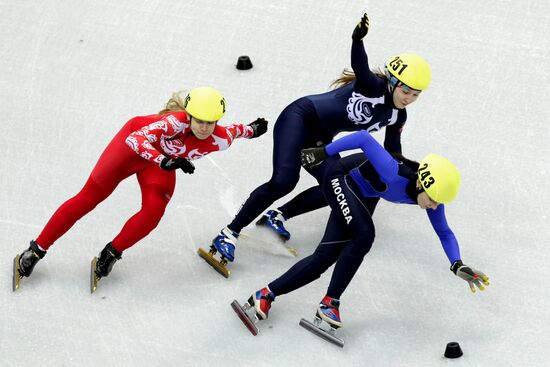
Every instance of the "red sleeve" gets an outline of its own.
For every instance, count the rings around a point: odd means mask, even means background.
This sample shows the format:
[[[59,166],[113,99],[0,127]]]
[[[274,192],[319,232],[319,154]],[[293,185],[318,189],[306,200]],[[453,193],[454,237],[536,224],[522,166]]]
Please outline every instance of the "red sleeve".
[[[188,123],[180,121],[180,120],[171,114],[168,114],[163,116],[158,120],[130,134],[126,140],[126,144],[134,151],[143,158],[152,162],[159,164],[166,156],[160,151],[153,146],[154,145],[159,146],[160,141],[189,131],[190,127]],[[186,118],[182,118],[182,120],[187,120]]]
[[[234,123],[225,127],[226,131],[234,138],[242,138],[240,137],[248,138],[252,138],[253,134],[253,130],[250,126],[240,123]]]

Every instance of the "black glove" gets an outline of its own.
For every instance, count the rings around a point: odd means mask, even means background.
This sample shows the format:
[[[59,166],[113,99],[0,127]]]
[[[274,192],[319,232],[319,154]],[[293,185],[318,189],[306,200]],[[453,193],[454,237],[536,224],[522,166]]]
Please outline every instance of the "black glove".
[[[467,281],[471,291],[475,294],[476,288],[475,290],[476,285],[482,292],[485,288],[483,287],[489,285],[489,277],[480,271],[477,270],[463,264],[461,260],[456,260],[453,264],[450,269],[459,277],[464,280]]]
[[[358,41],[362,40],[367,34],[369,29],[369,19],[367,13],[364,13],[363,17],[361,19],[355,28],[352,35],[352,39]]]
[[[310,148],[301,150],[300,159],[301,157],[301,163],[304,168],[309,169],[314,167],[322,163],[328,156],[324,146],[316,148]]]
[[[256,138],[266,133],[267,129],[268,121],[263,118],[257,118],[256,120],[249,124],[247,125],[253,128],[253,132],[252,138]]]
[[[165,157],[160,164],[161,169],[169,171],[181,168],[183,172],[190,174],[194,174],[195,167],[192,162],[184,158],[179,157],[175,158]]]

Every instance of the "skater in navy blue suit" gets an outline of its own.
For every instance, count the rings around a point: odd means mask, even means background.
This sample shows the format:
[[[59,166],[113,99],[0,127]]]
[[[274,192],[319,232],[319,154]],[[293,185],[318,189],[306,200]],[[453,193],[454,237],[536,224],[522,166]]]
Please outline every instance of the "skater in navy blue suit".
[[[352,37],[351,60],[353,72],[345,70],[342,76],[334,83],[337,88],[323,94],[306,96],[295,101],[283,110],[276,122],[274,129],[273,173],[271,179],[253,191],[231,223],[223,229],[213,241],[213,248],[229,261],[233,261],[235,247],[239,233],[274,202],[292,191],[298,182],[300,173],[300,149],[316,147],[330,143],[335,135],[343,131],[353,131],[362,130],[373,132],[386,127],[385,148],[393,152],[401,152],[400,134],[407,117],[405,107],[416,100],[422,91],[427,88],[431,79],[429,64],[416,54],[400,54],[388,60],[385,71],[371,72],[362,40],[368,31],[369,22],[366,13],[354,30]],[[276,231],[283,240],[289,240],[290,234],[283,226],[284,220],[296,215],[326,206],[327,203],[319,186],[315,186],[303,192],[290,202],[277,210],[270,210],[260,218],[257,224],[263,224]],[[318,166],[305,169],[320,183],[327,170],[338,157],[334,155]],[[374,199],[369,204],[372,211],[378,199]]]
[[[324,160],[336,156],[342,151],[360,148],[363,152],[339,159],[329,170],[323,181],[323,189],[325,197],[332,210],[322,240],[313,254],[301,260],[281,276],[250,296],[249,303],[260,320],[267,318],[271,304],[276,297],[293,291],[319,278],[330,266],[335,265],[326,295],[319,304],[316,317],[327,322],[334,330],[342,325],[339,312],[340,299],[375,240],[375,230],[370,211],[364,202],[369,198],[378,197],[394,203],[415,204],[424,209],[441,243],[454,274],[467,281],[472,292],[489,284],[487,275],[462,263],[457,239],[446,222],[444,204],[453,201],[459,191],[460,179],[458,171],[452,163],[437,154],[429,154],[419,163],[405,159],[400,154],[389,154],[367,131],[360,131],[337,140],[325,147],[302,150],[302,163],[308,167],[314,167]]]

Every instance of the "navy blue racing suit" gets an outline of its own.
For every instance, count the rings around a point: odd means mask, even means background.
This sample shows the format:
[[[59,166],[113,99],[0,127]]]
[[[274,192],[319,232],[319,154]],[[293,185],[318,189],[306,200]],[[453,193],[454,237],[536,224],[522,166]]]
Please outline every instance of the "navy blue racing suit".
[[[368,198],[379,197],[391,202],[405,204],[415,204],[417,192],[415,188],[417,177],[415,169],[395,159],[367,132],[361,131],[337,140],[326,146],[327,155],[333,156],[342,151],[360,148],[364,153],[354,154],[340,159],[329,170],[323,182],[323,189],[326,199],[332,210],[322,240],[313,254],[301,260],[280,277],[268,285],[270,289],[276,296],[288,293],[315,280],[331,266],[336,263],[327,292],[328,297],[339,299],[350,282],[374,242],[375,230],[371,215],[365,203]],[[427,215],[451,264],[460,259],[460,253],[458,243],[446,220],[444,205],[440,204],[436,209],[426,209]]]
[[[407,117],[405,109],[397,110],[393,104],[392,96],[388,89],[386,78],[374,74],[369,68],[368,59],[362,41],[353,40],[351,52],[351,64],[356,77],[354,81],[334,90],[321,94],[303,97],[293,102],[282,111],[275,124],[273,136],[273,172],[270,180],[254,190],[228,227],[238,233],[249,224],[274,202],[292,191],[298,182],[301,168],[300,159],[300,150],[330,143],[335,135],[341,132],[362,130],[373,132],[386,127],[385,148],[393,152],[401,152],[400,134]],[[319,186],[315,186],[303,192],[281,209],[286,218],[326,206],[326,201]],[[308,172],[320,183],[327,169],[338,157],[333,157]]]

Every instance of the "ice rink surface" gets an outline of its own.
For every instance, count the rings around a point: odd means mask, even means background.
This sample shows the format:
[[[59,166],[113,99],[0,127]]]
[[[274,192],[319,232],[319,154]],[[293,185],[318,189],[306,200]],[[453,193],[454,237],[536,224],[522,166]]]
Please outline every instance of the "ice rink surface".
[[[550,111],[548,96],[550,57],[550,1],[490,1],[459,0],[379,1],[164,1],[0,0],[0,112],[1,116],[0,245],[0,366],[302,366],[325,365],[356,366],[547,366],[550,358],[550,241],[549,237]],[[243,240],[238,248],[231,279],[221,278],[196,255],[231,219],[251,191],[271,176],[272,131],[256,141],[237,140],[230,150],[196,161],[196,174],[189,176],[179,172],[176,192],[159,227],[126,253],[93,296],[88,289],[89,263],[141,204],[136,178],[124,180],[115,193],[62,237],[15,294],[11,289],[12,259],[36,237],[58,205],[79,191],[104,147],[127,119],[157,112],[173,92],[208,84],[224,92],[229,109],[221,123],[249,122],[262,115],[273,123],[284,107],[300,96],[323,92],[350,62],[351,32],[365,10],[372,22],[365,44],[372,68],[383,64],[393,53],[418,52],[431,63],[433,84],[408,110],[409,118],[402,137],[404,154],[418,160],[431,151],[446,156],[462,170],[462,188],[458,199],[447,207],[447,218],[460,242],[463,261],[489,274],[492,285],[484,292],[471,294],[463,281],[455,277],[424,213],[416,207],[380,202],[374,217],[377,228],[376,242],[341,301],[343,349],[330,345],[297,325],[301,317],[311,318],[327,287],[331,271],[312,284],[277,299],[257,338],[249,334],[228,305],[235,298],[241,301],[288,269],[296,260],[263,245]],[[288,221],[300,259],[313,251],[322,235],[329,210],[323,209]],[[445,345],[452,340],[460,343],[465,355],[456,361],[443,358]],[[250,55],[255,68],[246,72],[234,69],[238,55]],[[314,180],[305,173],[293,194],[314,184]]]

